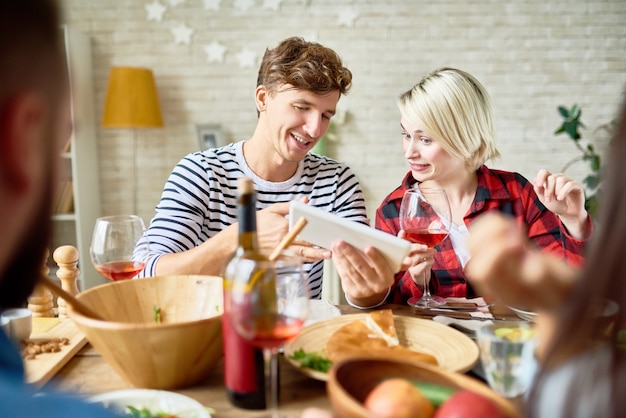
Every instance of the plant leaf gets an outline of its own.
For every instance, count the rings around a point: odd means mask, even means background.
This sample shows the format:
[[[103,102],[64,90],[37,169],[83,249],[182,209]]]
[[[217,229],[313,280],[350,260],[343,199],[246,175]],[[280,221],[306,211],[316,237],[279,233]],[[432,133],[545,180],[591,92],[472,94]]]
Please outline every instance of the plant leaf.
[[[569,119],[569,111],[563,106],[559,106],[558,109],[559,112],[562,117],[567,119],[568,117]]]
[[[588,212],[593,219],[598,211],[598,201],[596,195],[593,195],[588,197],[585,201],[585,207]]]
[[[564,123],[565,130],[572,139],[576,140],[580,139],[580,136],[578,132],[578,124],[573,121],[569,121]]]
[[[588,175],[583,181],[583,183],[588,189],[593,190],[597,188],[600,182],[600,177],[597,175]]]
[[[600,160],[600,156],[596,155],[594,155],[591,160],[590,165],[591,165],[591,169],[595,172],[597,172],[600,170],[601,162]]]

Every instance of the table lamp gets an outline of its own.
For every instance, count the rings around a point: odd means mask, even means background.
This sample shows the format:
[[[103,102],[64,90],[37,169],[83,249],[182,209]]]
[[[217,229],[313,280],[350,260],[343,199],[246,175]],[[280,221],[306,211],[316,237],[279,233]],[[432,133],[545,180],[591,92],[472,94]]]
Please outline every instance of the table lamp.
[[[164,126],[156,87],[151,69],[132,67],[113,67],[110,71],[106,98],[101,127],[106,128],[133,128],[133,212],[137,213],[137,128],[160,128]]]

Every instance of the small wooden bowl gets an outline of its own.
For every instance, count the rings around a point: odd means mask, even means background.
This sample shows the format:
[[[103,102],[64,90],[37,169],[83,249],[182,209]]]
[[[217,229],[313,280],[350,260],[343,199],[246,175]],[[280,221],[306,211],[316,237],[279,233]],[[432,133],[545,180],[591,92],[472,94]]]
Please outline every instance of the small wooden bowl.
[[[518,418],[520,413],[513,404],[495,392],[485,384],[468,376],[425,364],[421,365],[404,361],[372,358],[356,358],[340,362],[331,368],[327,385],[327,391],[332,405],[339,418],[377,418],[362,405],[370,391],[379,383],[385,379],[396,377],[436,384],[456,389],[468,389],[494,401],[507,417]]]
[[[223,303],[222,278],[213,276],[182,276],[155,277],[114,282],[95,287],[79,294],[78,299],[109,320],[103,321],[86,317],[69,308],[69,315],[93,346],[124,380],[136,387],[158,389],[173,389],[191,385],[206,377],[215,367],[223,352],[221,326]],[[155,322],[155,308],[160,308],[160,323]]]

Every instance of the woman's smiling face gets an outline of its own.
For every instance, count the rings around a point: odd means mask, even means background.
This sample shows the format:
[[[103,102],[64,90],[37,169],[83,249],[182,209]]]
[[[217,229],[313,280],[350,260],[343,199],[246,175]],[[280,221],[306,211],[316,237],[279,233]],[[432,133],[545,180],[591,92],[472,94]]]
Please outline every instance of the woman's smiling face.
[[[402,136],[403,138],[402,144],[405,157],[408,163],[413,176],[419,182],[430,180],[437,182],[444,182],[449,178],[459,175],[462,169],[464,173],[467,169],[463,160],[454,157],[444,150],[437,140],[430,136],[419,127],[414,125],[402,116],[401,121]]]

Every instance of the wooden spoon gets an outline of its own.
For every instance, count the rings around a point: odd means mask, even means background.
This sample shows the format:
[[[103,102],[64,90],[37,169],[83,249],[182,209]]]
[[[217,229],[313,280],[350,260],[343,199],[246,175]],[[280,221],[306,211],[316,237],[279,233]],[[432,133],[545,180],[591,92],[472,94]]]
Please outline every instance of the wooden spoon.
[[[296,223],[292,229],[286,234],[272,253],[269,257],[269,261],[273,261],[278,257],[282,251],[290,245],[295,238],[307,224],[309,222],[304,218],[300,218]]]
[[[278,245],[270,255],[269,257],[269,261],[275,261],[283,250],[289,246],[300,232],[306,226],[308,221],[303,217],[298,220],[294,226],[283,238]],[[246,288],[249,292],[254,286],[259,278],[263,276],[265,272],[265,268],[255,272],[254,275],[247,284]]]
[[[74,310],[83,315],[90,318],[100,320],[105,320],[102,316],[94,311],[71,294],[67,292],[61,287],[54,282],[46,276],[41,276],[40,282],[46,287],[58,296],[63,298]]]

